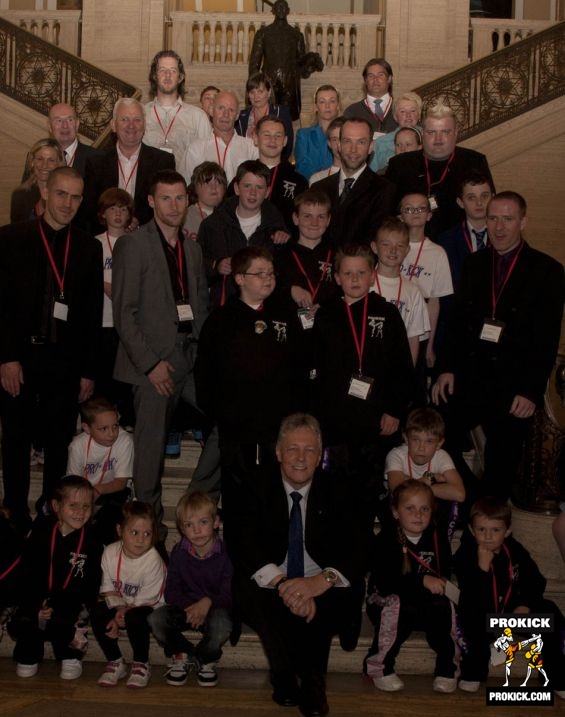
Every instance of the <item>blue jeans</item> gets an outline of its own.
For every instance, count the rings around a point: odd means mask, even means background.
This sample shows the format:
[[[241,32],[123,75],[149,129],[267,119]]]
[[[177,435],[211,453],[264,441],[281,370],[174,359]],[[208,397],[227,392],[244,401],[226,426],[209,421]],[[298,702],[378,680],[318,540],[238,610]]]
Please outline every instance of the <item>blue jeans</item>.
[[[166,605],[153,611],[148,620],[153,633],[158,642],[163,645],[165,653],[168,657],[180,653],[186,653],[190,656],[196,658],[200,664],[205,664],[218,661],[222,654],[222,647],[229,638],[232,627],[232,620],[227,610],[220,608],[211,608],[204,623],[199,629],[203,636],[196,646],[184,636],[183,632],[192,628],[186,621],[186,615],[183,609]]]

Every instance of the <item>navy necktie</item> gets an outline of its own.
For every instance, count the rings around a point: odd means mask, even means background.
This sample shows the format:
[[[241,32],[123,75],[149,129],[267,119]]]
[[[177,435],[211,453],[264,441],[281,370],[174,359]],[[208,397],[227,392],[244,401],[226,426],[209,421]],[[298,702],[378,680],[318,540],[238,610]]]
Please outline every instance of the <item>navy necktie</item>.
[[[299,492],[293,490],[290,494],[293,504],[290,512],[289,523],[288,547],[287,562],[287,576],[290,578],[304,576],[304,555],[303,534],[302,513],[300,503],[302,496]]]
[[[477,251],[484,249],[486,244],[485,243],[486,231],[488,230],[484,229],[481,231],[473,229],[474,234],[476,239]]]
[[[344,182],[344,186],[341,194],[339,199],[340,203],[344,201],[351,191],[355,180],[351,178],[345,178]]]

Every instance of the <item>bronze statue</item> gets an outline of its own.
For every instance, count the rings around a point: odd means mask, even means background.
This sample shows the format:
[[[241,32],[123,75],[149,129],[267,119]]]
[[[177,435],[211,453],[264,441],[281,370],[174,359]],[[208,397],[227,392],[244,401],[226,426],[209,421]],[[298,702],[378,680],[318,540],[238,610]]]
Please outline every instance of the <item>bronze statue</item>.
[[[276,103],[285,104],[289,107],[292,119],[297,120],[300,114],[301,104],[300,81],[301,77],[307,78],[315,71],[322,71],[323,63],[318,53],[306,53],[304,38],[300,30],[288,24],[289,4],[284,0],[276,0],[272,6],[272,12],[275,18],[271,24],[261,28],[255,34],[249,60],[249,74],[251,75],[261,70],[268,75],[272,82]]]

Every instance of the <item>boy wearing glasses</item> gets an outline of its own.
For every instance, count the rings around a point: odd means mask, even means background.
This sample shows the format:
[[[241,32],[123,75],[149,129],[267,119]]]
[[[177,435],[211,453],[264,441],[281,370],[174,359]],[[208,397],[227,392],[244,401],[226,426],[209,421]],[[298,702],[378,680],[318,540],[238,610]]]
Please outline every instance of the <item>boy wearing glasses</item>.
[[[294,399],[296,380],[293,354],[295,350],[295,324],[292,309],[286,302],[272,296],[275,286],[272,254],[263,246],[248,246],[236,252],[230,261],[234,281],[239,291],[239,297],[231,296],[210,314],[202,329],[195,369],[197,403],[218,426],[222,481],[222,510],[226,519],[233,504],[232,500],[254,467],[275,459],[274,447],[280,421],[295,410],[296,403]]]
[[[426,237],[425,232],[426,223],[432,216],[428,197],[424,194],[416,193],[408,193],[402,199],[399,207],[401,220],[408,226],[410,245],[409,251],[401,266],[401,275],[404,281],[417,282],[427,304],[430,322],[430,331],[426,341],[421,341],[420,352],[420,362],[423,367],[433,368],[435,361],[434,343],[440,311],[440,298],[453,294],[453,289],[450,268],[445,250]]]
[[[232,267],[232,257],[238,250],[248,246],[264,247],[272,251],[277,245],[286,243],[290,237],[283,219],[277,208],[266,199],[271,179],[271,171],[259,160],[246,160],[239,165],[234,182],[235,196],[229,198],[211,215],[202,221],[198,234],[198,242],[202,248],[211,297],[212,306],[222,306],[228,298],[236,293],[236,284]]]

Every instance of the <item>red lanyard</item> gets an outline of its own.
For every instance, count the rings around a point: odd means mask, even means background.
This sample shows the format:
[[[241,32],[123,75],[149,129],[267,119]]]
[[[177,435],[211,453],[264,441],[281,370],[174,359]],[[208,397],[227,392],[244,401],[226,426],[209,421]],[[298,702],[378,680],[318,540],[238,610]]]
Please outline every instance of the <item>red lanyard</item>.
[[[223,159],[220,159],[220,154],[217,136],[214,133],[214,138],[216,149],[218,163],[223,169],[224,167],[229,146],[233,138],[233,135],[227,143],[224,150]]]
[[[183,255],[181,242],[180,237],[177,237],[177,242],[174,250],[167,241],[168,248],[171,252],[175,260],[177,267],[177,279],[179,287],[181,292],[181,296],[183,301],[185,300],[185,290],[183,276]],[[176,251],[176,257],[175,254],[175,249]]]
[[[430,565],[420,558],[420,556],[415,553],[408,547],[406,547],[407,552],[419,563],[423,566],[430,572],[434,574],[438,577],[441,577],[441,573],[440,566],[438,545],[437,534],[437,530],[434,530],[434,540],[435,558],[437,566],[437,570],[433,570]]]
[[[113,446],[110,447],[108,454],[102,466],[102,472],[99,480],[96,485],[102,484],[105,475],[107,471],[110,464],[111,455]],[[87,470],[88,458],[90,448],[92,440],[92,436],[89,436],[87,447],[85,464],[85,470],[84,479],[88,480]]]
[[[267,192],[267,198],[270,199],[275,184],[277,173],[278,173],[278,169],[280,165],[276,165],[273,170],[272,175],[271,181]]]
[[[400,301],[402,285],[402,278],[403,277],[399,276],[399,286],[398,291],[397,298],[395,302],[396,307],[400,310]],[[380,283],[377,271],[375,274],[375,278],[377,286],[378,294],[382,296],[382,291],[380,285]]]
[[[167,139],[173,126],[175,121],[178,114],[181,109],[182,105],[179,104],[175,113],[166,130],[165,130],[157,112],[156,106],[154,103],[153,107],[154,113],[158,123],[162,131],[164,136],[164,141],[166,145]]]
[[[127,179],[127,181],[124,173],[122,164],[120,159],[118,157],[119,170],[123,180],[125,184],[123,189],[128,192],[128,187],[133,176],[136,171],[139,161],[139,156],[138,156],[130,173]]]
[[[410,269],[408,276],[408,280],[411,281],[418,266],[418,262],[419,262],[425,240],[425,236],[421,241],[415,260]]]
[[[58,271],[50,248],[48,243],[40,220],[38,225],[41,237],[54,275],[59,287],[60,299],[64,299],[64,283],[70,245],[70,235],[71,231],[69,226],[67,234],[62,278]]]
[[[389,110],[391,102],[392,102],[392,98],[389,98],[387,105],[383,108],[381,104],[382,118],[379,118],[375,111],[370,107],[369,101],[365,98],[365,104],[367,108],[376,119],[380,122],[382,122],[386,116]]]
[[[324,264],[321,273],[321,277],[315,289],[306,271],[297,254],[292,249],[292,254],[299,269],[305,278],[309,286],[312,297],[312,301],[314,302],[321,285],[323,282],[326,272],[328,266],[330,262],[331,252],[329,248],[326,260]]]
[[[58,528],[58,524],[56,523],[53,528],[52,534],[50,556],[50,562],[48,582],[48,592],[51,593],[53,586],[53,560],[55,547],[56,535]],[[82,526],[79,540],[71,566],[67,577],[62,587],[62,591],[66,589],[71,578],[73,570],[80,554],[84,539],[84,528]]]
[[[493,320],[496,314],[496,307],[502,293],[514,269],[524,244],[523,239],[507,271],[498,293],[495,290],[495,253],[493,248],[492,253],[492,261],[491,284],[492,311]]]
[[[123,550],[123,542],[119,552],[116,573],[116,579],[115,588],[117,593],[119,597],[123,597],[121,586],[121,569]],[[163,579],[157,600],[154,602],[149,605],[157,605],[164,592],[165,580]]]
[[[494,607],[495,611],[504,613],[504,612],[512,591],[514,575],[513,570],[513,566],[507,546],[503,542],[502,548],[505,552],[509,562],[508,569],[510,583],[504,599],[501,611],[498,610],[498,594],[496,578],[491,561],[490,570],[492,576]]]
[[[454,152],[452,152],[449,158],[441,176],[440,179],[432,184],[429,169],[429,161],[427,157],[424,157],[424,160],[426,168],[427,188],[427,193],[429,197],[432,187],[442,184],[447,174],[450,165],[454,158]]]
[[[14,568],[18,565],[21,560],[21,556],[20,556],[1,574],[0,575],[0,581],[2,580],[10,574]]]
[[[359,340],[353,319],[350,306],[349,304],[345,303],[349,321],[359,360],[359,375],[362,375],[362,360],[364,349],[366,335],[366,331],[368,310],[368,295],[366,295],[364,299],[363,317],[361,333],[361,340]]]
[[[220,306],[224,306],[226,299],[226,290],[227,276],[225,273],[222,278],[222,284],[220,300]]]
[[[412,466],[412,461],[409,455],[407,457],[408,470],[410,479],[414,478],[413,477]],[[426,471],[429,472],[431,471],[431,460],[430,460],[427,467]]]
[[[110,254],[110,256],[113,256],[113,249],[111,244],[109,234],[107,230],[106,232],[106,236],[108,247]]]

